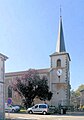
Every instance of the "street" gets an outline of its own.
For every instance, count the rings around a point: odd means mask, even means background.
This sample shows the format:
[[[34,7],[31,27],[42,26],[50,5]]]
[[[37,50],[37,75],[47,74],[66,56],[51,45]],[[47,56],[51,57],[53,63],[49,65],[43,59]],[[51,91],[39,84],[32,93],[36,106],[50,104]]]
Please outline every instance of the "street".
[[[27,114],[13,113],[9,113],[11,114],[6,113],[6,118],[11,118],[13,120],[84,120],[84,116],[82,115],[78,116],[80,115],[45,115],[31,114]]]

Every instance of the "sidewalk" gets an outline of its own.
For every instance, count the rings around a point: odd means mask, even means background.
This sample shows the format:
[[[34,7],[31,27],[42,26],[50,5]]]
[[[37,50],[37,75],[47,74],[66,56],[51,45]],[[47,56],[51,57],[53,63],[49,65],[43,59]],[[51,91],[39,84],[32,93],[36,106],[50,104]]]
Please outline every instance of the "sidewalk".
[[[58,120],[58,118],[61,120],[70,120],[71,117],[71,120],[74,120],[72,119],[76,120],[84,120],[84,112],[66,112],[66,114],[61,114],[63,115],[59,114],[47,115],[41,115],[31,114],[33,115],[27,114],[11,114],[9,118],[6,114],[6,119],[4,120],[56,120],[57,119]],[[80,118],[81,119],[79,119],[79,118]]]
[[[18,117],[18,118],[12,118],[11,116],[10,118],[5,118],[5,120],[38,120],[37,118],[26,118],[26,117]],[[39,120],[40,120],[40,119]]]
[[[84,115],[84,112],[66,112],[66,115]]]

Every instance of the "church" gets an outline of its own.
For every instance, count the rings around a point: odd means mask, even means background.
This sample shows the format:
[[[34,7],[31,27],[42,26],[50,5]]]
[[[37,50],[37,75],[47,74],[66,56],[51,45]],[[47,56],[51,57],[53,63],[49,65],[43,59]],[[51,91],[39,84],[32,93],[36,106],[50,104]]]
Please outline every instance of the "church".
[[[63,28],[62,21],[62,17],[60,14],[59,25],[58,36],[57,40],[56,51],[50,55],[50,68],[40,69],[36,69],[40,76],[44,76],[45,75],[48,79],[48,83],[50,91],[53,93],[52,99],[49,101],[49,105],[58,106],[58,105],[67,106],[70,104],[70,62],[71,60],[69,54],[66,50],[64,38]],[[27,72],[28,71],[17,71],[19,72],[15,72],[5,73],[5,103],[9,97],[10,99],[11,97],[13,104],[21,104],[21,100],[20,96],[17,95],[17,93],[15,93],[11,87],[11,84],[13,80],[17,77],[21,77],[23,74]],[[39,101],[40,100],[35,100],[35,103],[38,103]]]

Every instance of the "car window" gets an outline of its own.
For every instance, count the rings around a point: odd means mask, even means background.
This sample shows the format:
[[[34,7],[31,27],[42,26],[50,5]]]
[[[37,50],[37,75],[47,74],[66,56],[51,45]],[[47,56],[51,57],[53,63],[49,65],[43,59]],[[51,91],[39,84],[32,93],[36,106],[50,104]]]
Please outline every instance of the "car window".
[[[39,108],[47,108],[47,106],[45,105],[39,105]]]
[[[38,105],[36,105],[35,108],[38,108]]]

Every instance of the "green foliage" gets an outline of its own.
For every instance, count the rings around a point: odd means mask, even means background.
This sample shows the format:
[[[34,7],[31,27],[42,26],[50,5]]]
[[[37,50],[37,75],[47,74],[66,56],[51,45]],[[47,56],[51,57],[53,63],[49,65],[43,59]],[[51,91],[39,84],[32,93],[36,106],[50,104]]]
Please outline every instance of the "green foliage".
[[[80,95],[80,91],[83,90],[84,90],[84,84],[82,84],[82,86],[81,84],[75,92],[79,97]]]
[[[70,98],[71,102],[70,100],[71,104],[72,105],[78,107],[80,106],[80,100],[79,102],[80,95],[80,91],[83,90],[84,90],[84,84],[83,84],[79,86],[77,90],[71,90],[70,94],[71,92],[71,100]]]
[[[84,84],[83,84],[79,86],[77,90],[80,91],[84,89]]]
[[[76,96],[76,97],[80,96],[80,91],[83,90],[84,90],[84,84],[83,84],[79,86],[77,90],[71,90],[71,96]]]

